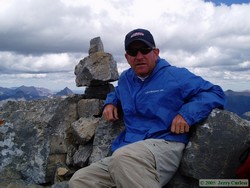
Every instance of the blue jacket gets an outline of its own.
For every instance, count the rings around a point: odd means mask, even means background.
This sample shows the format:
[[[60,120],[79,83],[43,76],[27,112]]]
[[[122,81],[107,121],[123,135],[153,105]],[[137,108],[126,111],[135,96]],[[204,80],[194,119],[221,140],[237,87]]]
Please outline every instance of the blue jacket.
[[[184,68],[179,68],[170,65],[167,61],[159,58],[153,71],[143,82],[136,76],[134,71],[130,68],[122,73],[119,79],[118,84],[114,92],[109,93],[104,105],[111,104],[117,106],[121,104],[124,115],[125,130],[115,139],[112,145],[112,151],[114,151],[120,147],[134,142],[151,138],[163,139],[171,141],[181,142],[186,144],[188,141],[188,134],[176,134],[171,132],[170,129],[173,118],[178,114],[182,115],[189,125],[191,126],[203,119],[207,117],[213,108],[223,108],[225,102],[224,93],[220,87],[212,84],[198,76],[193,74]]]

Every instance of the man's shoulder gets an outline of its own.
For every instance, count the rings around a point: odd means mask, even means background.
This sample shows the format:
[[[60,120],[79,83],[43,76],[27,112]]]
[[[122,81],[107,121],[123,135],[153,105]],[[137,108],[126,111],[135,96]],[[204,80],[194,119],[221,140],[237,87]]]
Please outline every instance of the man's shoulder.
[[[167,74],[172,74],[178,77],[179,75],[188,74],[194,74],[190,72],[187,68],[183,67],[179,67],[172,65],[168,64],[170,63],[164,65],[164,63],[161,63],[160,67],[162,67],[159,69],[162,69],[166,71],[167,72],[169,73]]]
[[[175,74],[186,72],[190,72],[186,69],[188,68],[180,67],[178,67],[171,64],[167,61],[165,59],[159,58],[157,64],[157,69],[164,69],[165,71],[172,72],[177,73]]]

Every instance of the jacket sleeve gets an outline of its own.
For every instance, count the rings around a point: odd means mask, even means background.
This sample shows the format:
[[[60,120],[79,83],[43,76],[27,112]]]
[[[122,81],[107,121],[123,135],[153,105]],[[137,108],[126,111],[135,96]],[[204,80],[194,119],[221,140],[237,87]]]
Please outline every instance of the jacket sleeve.
[[[104,107],[105,106],[108,104],[112,104],[116,106],[118,105],[118,101],[119,101],[117,93],[118,90],[116,86],[115,91],[108,93],[108,94],[104,103]]]
[[[114,91],[113,91],[109,93],[108,94],[104,103],[104,107],[108,104],[112,104],[117,107],[119,107],[117,106],[121,103],[120,102],[119,87],[121,80],[124,80],[125,74],[126,71],[122,72],[118,81],[118,86],[115,87]]]
[[[214,85],[198,76],[195,75],[189,72],[188,70],[184,69],[184,75],[186,76],[182,76],[180,81],[182,82],[182,94],[185,102],[184,104],[179,111],[179,114],[182,115],[189,125],[191,126],[196,123],[207,117],[214,108],[218,108],[223,109],[225,104],[225,96],[223,91],[220,86]]]

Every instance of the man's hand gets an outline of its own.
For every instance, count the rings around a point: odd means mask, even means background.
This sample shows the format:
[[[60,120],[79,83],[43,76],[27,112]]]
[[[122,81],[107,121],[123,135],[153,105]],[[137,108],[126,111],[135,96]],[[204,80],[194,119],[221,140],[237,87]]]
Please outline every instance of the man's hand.
[[[118,111],[117,107],[111,104],[107,104],[109,105],[106,105],[103,111],[103,115],[106,121],[115,121],[119,119],[118,116]]]
[[[171,132],[178,134],[180,134],[184,133],[189,132],[189,129],[190,127],[186,121],[182,116],[178,114],[173,120],[172,123],[171,128]]]

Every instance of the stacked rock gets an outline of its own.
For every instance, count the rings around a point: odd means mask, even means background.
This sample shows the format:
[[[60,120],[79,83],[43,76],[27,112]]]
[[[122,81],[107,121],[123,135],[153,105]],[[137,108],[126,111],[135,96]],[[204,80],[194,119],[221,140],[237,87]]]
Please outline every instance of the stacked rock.
[[[105,99],[107,93],[113,89],[113,85],[109,83],[118,80],[119,77],[116,62],[111,54],[104,52],[103,44],[100,37],[95,37],[90,42],[89,55],[83,59],[77,64],[75,68],[76,82],[76,87],[87,86],[84,93],[90,98],[94,98]]]
[[[67,157],[67,164],[78,167],[83,167],[89,164],[109,155],[110,146],[113,139],[123,130],[123,122],[119,121],[114,125],[105,121],[102,117],[102,110],[104,101],[108,93],[114,89],[114,87],[111,82],[117,81],[119,77],[116,62],[111,54],[104,52],[103,44],[100,37],[97,37],[90,40],[89,56],[88,56],[81,60],[75,68],[76,82],[76,86],[81,87],[86,86],[84,97],[78,102],[77,106],[78,120],[71,124],[72,132],[78,143],[73,140],[70,144],[69,151]]]

